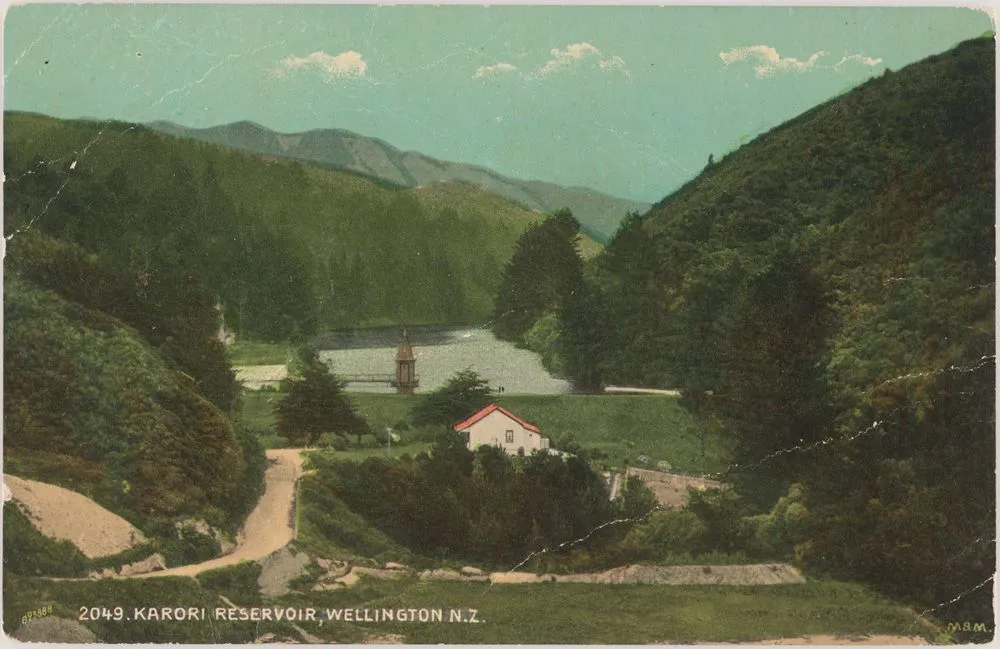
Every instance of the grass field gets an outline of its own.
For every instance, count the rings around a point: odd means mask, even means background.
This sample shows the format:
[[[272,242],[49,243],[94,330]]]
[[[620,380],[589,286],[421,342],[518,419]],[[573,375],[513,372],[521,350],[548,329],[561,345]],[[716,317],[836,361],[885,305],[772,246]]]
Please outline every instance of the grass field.
[[[424,398],[418,395],[412,396],[389,394],[360,393],[349,393],[348,398],[373,429],[382,431],[386,426],[395,427],[399,421],[409,422],[410,413],[414,405]],[[243,402],[240,416],[243,421],[255,428],[273,428],[275,424],[273,410],[282,397],[282,392],[250,391],[245,390],[243,394]]]
[[[255,391],[243,390],[242,401],[238,419],[252,428],[274,430],[275,420],[273,410],[282,397],[281,393],[269,391]]]
[[[202,587],[193,578],[175,577],[153,579],[115,580],[50,581],[42,579],[16,578],[5,572],[3,607],[5,632],[10,634],[20,626],[22,616],[32,610],[52,605],[52,615],[65,619],[80,620],[81,608],[96,609],[98,619],[82,621],[104,643],[249,643],[259,634],[267,632],[294,633],[287,624],[274,622],[252,623],[209,619],[193,621],[125,621],[125,615],[131,616],[135,607],[204,607],[208,609],[222,605],[216,593]]]
[[[407,454],[414,456],[424,451],[429,451],[433,445],[429,442],[415,442],[402,445],[394,445],[390,448],[386,446],[381,446],[365,448],[353,448],[343,451],[338,451],[331,448],[325,448],[322,452],[337,460],[345,460],[360,461],[370,457],[383,458],[397,458]]]
[[[680,404],[677,397],[662,395],[526,395],[500,397],[498,403],[520,417],[539,426],[545,435],[560,436],[569,433],[582,447],[601,450],[609,455],[608,464],[621,467],[628,458],[631,465],[638,466],[635,459],[639,455],[647,455],[654,464],[661,460],[669,463],[672,470],[693,473],[709,473],[723,470],[727,464],[728,451],[725,442],[714,434],[706,437],[704,462],[701,453],[701,440],[695,420]]]
[[[636,456],[648,456],[653,464],[662,460],[668,462],[674,471],[693,473],[710,473],[724,470],[728,455],[726,442],[717,435],[706,436],[704,463],[699,429],[691,415],[679,405],[677,397],[662,395],[522,395],[499,397],[497,402],[521,418],[538,425],[545,435],[561,437],[570,433],[582,447],[603,451],[609,457],[601,462],[620,467],[627,461],[637,467]],[[410,411],[424,397],[371,393],[350,393],[350,400],[376,431],[409,419]],[[282,395],[271,392],[245,392],[242,416],[251,427],[273,429],[274,422],[272,409]]]
[[[476,609],[479,623],[296,622],[301,629],[326,641],[357,642],[375,635],[398,634],[409,643],[604,643],[620,644],[752,641],[812,634],[862,635],[881,634],[922,635],[934,631],[915,621],[913,614],[857,585],[829,581],[777,586],[676,586],[584,584],[496,585],[406,580],[364,580],[355,587],[339,591],[293,593],[274,599],[260,597],[240,575],[240,568],[233,568],[233,577],[199,581],[176,577],[150,580],[55,582],[32,579],[8,580],[4,605],[5,629],[8,633],[17,628],[22,613],[52,603],[55,615],[76,620],[81,606],[123,607],[128,613],[136,606],[223,606],[217,595],[223,593],[238,605],[265,604],[315,608],[322,618],[325,608],[427,608],[446,609]],[[295,631],[281,623],[199,621],[173,622],[134,622],[103,620],[85,623],[104,642],[247,642],[267,631],[295,636]]]
[[[748,641],[822,633],[853,634],[919,634],[922,630],[909,612],[859,586],[834,582],[820,582],[798,585],[750,587],[579,584],[494,586],[440,582],[420,582],[408,585],[396,584],[394,593],[365,605],[414,608],[476,608],[481,624],[446,624],[379,623],[378,630],[403,635],[408,643],[598,643],[621,644]]]

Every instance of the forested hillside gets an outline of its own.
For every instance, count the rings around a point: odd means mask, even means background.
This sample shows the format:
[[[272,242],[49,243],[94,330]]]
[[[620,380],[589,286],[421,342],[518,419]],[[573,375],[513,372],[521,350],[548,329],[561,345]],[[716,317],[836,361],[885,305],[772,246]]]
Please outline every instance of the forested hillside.
[[[31,227],[100,254],[127,276],[154,278],[180,273],[219,297],[228,328],[239,336],[273,340],[309,335],[316,330],[407,323],[483,322],[490,318],[501,271],[521,230],[542,216],[470,186],[455,184],[402,190],[347,173],[332,171],[285,159],[268,159],[214,145],[173,137],[131,124],[57,120],[33,114],[5,114],[5,232],[9,234]]]
[[[765,134],[715,164],[643,216],[629,219],[590,270],[588,316],[563,323],[563,350],[577,357],[576,367],[598,368],[602,381],[680,388],[705,426],[716,426],[736,441],[736,461],[729,474],[750,512],[767,510],[793,482],[805,485],[795,500],[799,525],[784,534],[790,552],[815,570],[870,582],[947,620],[990,620],[994,565],[995,205],[994,44],[992,38],[965,42],[953,50],[872,80]]]
[[[352,171],[402,187],[410,188],[444,182],[457,182],[485,190],[533,210],[552,212],[565,208],[571,209],[580,221],[585,232],[600,241],[607,241],[614,233],[620,221],[629,212],[646,210],[650,204],[615,197],[584,187],[566,187],[547,182],[509,178],[489,169],[473,165],[439,160],[413,151],[401,151],[381,140],[338,129],[320,129],[291,134],[279,133],[252,122],[240,122],[201,129],[189,128],[163,121],[149,124],[150,128],[163,132],[240,149],[263,155],[278,156],[312,162],[331,168]]]
[[[219,322],[212,295],[178,277],[161,276],[148,282],[124,277],[94,255],[30,229],[8,241],[4,278],[4,472],[68,487],[86,495],[139,526],[150,536],[175,537],[174,520],[187,517],[200,518],[232,533],[255,502],[260,489],[265,455],[256,439],[233,425],[227,415],[236,397],[236,386],[221,344],[212,337]]]

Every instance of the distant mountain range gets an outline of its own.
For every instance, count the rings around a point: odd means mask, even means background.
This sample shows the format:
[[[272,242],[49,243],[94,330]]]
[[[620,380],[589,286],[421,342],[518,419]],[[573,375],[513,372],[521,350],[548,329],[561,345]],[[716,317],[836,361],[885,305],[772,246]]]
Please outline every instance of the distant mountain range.
[[[607,242],[615,233],[621,221],[628,212],[646,213],[651,204],[614,197],[584,187],[565,187],[551,183],[510,178],[483,167],[439,160],[417,152],[402,151],[381,140],[338,129],[321,129],[293,134],[278,133],[256,123],[244,121],[202,129],[190,128],[166,121],[156,121],[146,125],[152,129],[174,135],[214,143],[263,155],[286,157],[362,174],[382,181],[409,188],[445,181],[455,181],[481,187],[488,191],[532,209],[550,213],[567,206],[580,222],[585,232],[600,241]]]

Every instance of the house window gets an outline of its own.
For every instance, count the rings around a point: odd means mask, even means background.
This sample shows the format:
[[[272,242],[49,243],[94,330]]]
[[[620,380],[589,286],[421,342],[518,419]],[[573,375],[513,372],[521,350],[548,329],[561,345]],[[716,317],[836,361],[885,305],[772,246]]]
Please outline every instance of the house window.
[[[505,442],[508,443],[512,444],[514,441],[514,431],[512,430],[507,430],[506,433],[505,438]]]

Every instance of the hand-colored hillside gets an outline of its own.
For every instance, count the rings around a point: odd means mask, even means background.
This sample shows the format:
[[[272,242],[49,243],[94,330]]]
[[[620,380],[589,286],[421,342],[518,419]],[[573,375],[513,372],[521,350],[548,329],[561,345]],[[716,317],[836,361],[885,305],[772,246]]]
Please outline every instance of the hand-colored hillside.
[[[500,273],[521,231],[542,216],[472,186],[455,183],[429,185],[406,190],[380,185],[358,175],[334,171],[287,159],[263,157],[215,145],[169,136],[137,125],[58,120],[28,113],[5,115],[6,233],[32,227],[100,253],[129,275],[147,277],[178,271],[219,296],[227,327],[239,336],[281,340],[326,329],[408,323],[485,322],[490,316]]]
[[[615,197],[584,187],[567,187],[535,180],[522,180],[506,177],[489,169],[472,165],[438,160],[417,152],[401,151],[381,140],[338,129],[321,129],[295,134],[278,133],[251,122],[240,122],[203,129],[188,128],[169,122],[155,122],[148,125],[155,130],[266,155],[283,157],[318,163],[330,168],[347,170],[402,187],[416,187],[441,182],[458,182],[481,188],[531,209],[543,212],[554,212],[564,208],[570,209],[580,222],[584,232],[600,241],[606,241],[614,235],[620,222],[628,213],[645,211],[649,204]]]
[[[717,426],[735,439],[736,462],[729,473],[739,493],[765,511],[794,482],[805,486],[798,532],[789,531],[785,543],[806,565],[843,577],[871,581],[884,590],[933,609],[943,619],[989,619],[994,529],[995,235],[995,45],[992,38],[975,40],[864,84],[763,135],[715,164],[640,218],[631,219],[598,260],[591,313],[571,326],[570,339],[600,341],[585,349],[576,366],[598,369],[604,382],[680,388],[705,426]]]
[[[30,231],[10,242],[4,280],[4,472],[63,486],[86,495],[153,535],[161,535],[175,517],[200,517],[223,529],[234,530],[258,496],[261,452],[256,442],[238,434],[224,412],[205,397],[213,380],[233,379],[224,369],[221,379],[209,363],[191,363],[173,345],[180,342],[189,350],[208,355],[165,320],[155,301],[166,298],[163,292],[135,299],[149,311],[145,315],[166,338],[154,344],[155,336],[141,319],[121,320],[129,317],[127,300],[116,300],[118,316],[98,308],[102,299],[118,297],[97,263]],[[198,312],[195,302],[172,302],[172,306]],[[42,284],[61,284],[58,290],[44,289]],[[74,277],[64,284],[58,275]],[[211,315],[211,303],[203,307]]]

